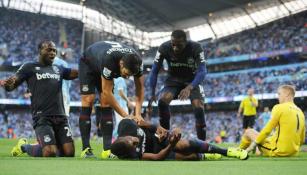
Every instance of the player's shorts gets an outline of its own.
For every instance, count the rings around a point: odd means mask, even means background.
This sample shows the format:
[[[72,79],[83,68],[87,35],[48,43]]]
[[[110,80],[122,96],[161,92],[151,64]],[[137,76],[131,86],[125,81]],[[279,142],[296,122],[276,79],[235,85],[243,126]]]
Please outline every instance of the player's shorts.
[[[267,138],[266,138],[262,144],[259,144],[257,145],[259,150],[260,150],[263,156],[267,156],[271,157],[276,156],[274,151],[277,149],[275,145],[276,144],[273,144],[270,138],[271,137]]]
[[[68,121],[66,116],[41,116],[37,117],[33,117],[33,125],[39,144],[43,147],[47,145],[55,145],[60,146],[66,143],[72,143],[73,141],[70,127],[69,126]]]
[[[79,66],[79,73],[80,89],[81,95],[94,94],[95,94],[95,89],[100,93],[102,92],[101,81],[101,73],[97,70],[93,69],[87,61],[87,60],[84,55],[81,59],[80,57]]]
[[[252,128],[253,128],[253,127],[255,123],[255,115],[248,116],[244,115],[243,118],[243,129]]]
[[[163,86],[165,87],[161,90],[160,95],[168,92],[172,93],[174,97],[174,99],[177,99],[179,94],[186,86]],[[195,99],[198,99],[204,101],[204,96],[205,98],[203,87],[200,85],[196,87],[191,90],[190,99],[191,101]]]

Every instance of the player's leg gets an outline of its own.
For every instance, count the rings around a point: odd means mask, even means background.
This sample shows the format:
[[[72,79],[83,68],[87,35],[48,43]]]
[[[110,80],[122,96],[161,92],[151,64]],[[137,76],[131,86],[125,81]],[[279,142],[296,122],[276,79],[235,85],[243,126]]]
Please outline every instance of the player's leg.
[[[212,144],[205,142],[204,141],[195,139],[196,140],[191,140],[181,139],[176,145],[174,149],[174,151],[182,154],[202,153],[220,154],[224,156],[230,157],[234,157],[242,160],[246,160],[248,157],[247,151],[241,149],[235,148],[222,148]]]
[[[109,156],[111,152],[110,152],[112,140],[113,128],[113,116],[114,112],[107,102],[106,99],[101,98],[100,100],[101,102],[101,122],[100,124],[102,132],[103,142],[103,151],[101,155],[104,159],[109,157]]]
[[[74,144],[72,137],[71,129],[70,128],[66,117],[64,116],[62,117],[57,117],[56,120],[56,124],[54,127],[54,132],[56,139],[58,147],[60,147],[59,149],[58,156],[69,157],[74,157],[75,153],[75,149]]]
[[[170,129],[170,112],[169,105],[170,103],[179,92],[179,89],[176,87],[165,86],[162,91],[160,98],[159,96],[158,104],[158,108],[160,120],[160,124],[163,128],[168,129]]]
[[[39,144],[42,148],[42,156],[45,157],[55,157],[57,154],[57,146],[56,138],[54,134],[55,133],[53,127],[54,124],[51,117],[48,117],[40,116],[37,121],[34,121],[35,124],[34,125],[35,131]],[[34,146],[31,148],[34,149]]]
[[[198,139],[205,140],[206,138],[206,126],[204,110],[204,94],[202,88],[202,86],[196,86],[191,92],[190,98],[194,113],[195,119],[195,125]]]
[[[79,126],[82,142],[82,148],[81,157],[93,157],[93,153],[91,152],[90,141],[91,121],[91,117],[92,108],[95,98],[95,74],[89,66],[85,63],[83,59],[80,59],[79,66],[79,78],[80,82],[81,102],[81,110],[79,120]]]
[[[14,146],[11,152],[11,155],[15,157],[15,156],[19,156],[23,154],[23,153],[27,153],[29,156],[36,157],[42,157],[42,146],[37,143],[38,144],[29,144],[27,140],[28,139],[22,138],[20,140],[19,138],[17,145]]]
[[[259,132],[253,129],[246,129],[246,130],[243,135],[241,139],[240,146],[238,146],[242,149],[247,149],[253,141],[255,141],[257,137],[259,134]]]

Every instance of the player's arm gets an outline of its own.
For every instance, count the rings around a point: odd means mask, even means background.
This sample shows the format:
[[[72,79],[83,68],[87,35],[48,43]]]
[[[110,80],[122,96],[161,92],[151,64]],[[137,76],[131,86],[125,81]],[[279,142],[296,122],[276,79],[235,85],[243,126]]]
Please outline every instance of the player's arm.
[[[161,53],[162,47],[161,45],[157,52],[154,60],[154,65],[153,63],[152,69],[149,75],[149,83],[151,90],[151,98],[155,98],[155,91],[157,82],[158,74],[162,66],[162,65],[164,58],[163,54]],[[155,99],[151,99],[151,103],[153,100],[157,100]]]
[[[305,124],[305,117],[303,112],[301,112],[303,117],[302,116],[303,121],[302,124],[303,122],[303,127],[302,131],[300,135],[300,141],[301,145],[305,143],[305,129],[306,131]]]
[[[101,76],[102,84],[102,93],[101,98],[102,106],[110,106],[121,116],[125,118],[126,117],[128,117],[128,113],[123,109],[120,106],[116,100],[114,96],[112,91],[113,89],[113,79],[109,80]]]
[[[68,80],[72,80],[78,78],[78,70],[74,69],[66,68],[62,66],[61,66],[63,70],[63,79]]]
[[[239,118],[242,112],[243,108],[244,104],[243,106],[243,100],[242,100],[239,107],[237,114],[237,115]]]
[[[136,89],[135,88],[136,93],[135,110],[135,116],[140,119],[142,118],[141,115],[141,110],[144,99],[144,75],[140,75],[142,76],[134,76],[134,81]]]
[[[281,114],[281,110],[278,106],[274,106],[274,108],[272,110],[272,116],[271,118],[266,125],[261,131],[256,139],[256,143],[259,144],[261,144],[265,139],[266,138],[267,138],[273,129],[278,125],[280,118]]]
[[[11,76],[3,81],[2,79],[0,85],[4,87],[6,91],[11,91],[18,87],[18,86],[30,76],[31,76],[31,68],[30,64],[25,63],[19,68],[15,74],[16,75]]]
[[[158,153],[155,154],[151,153],[143,153],[142,158],[144,160],[164,160],[169,154],[173,149],[181,138],[181,134],[180,130],[176,128],[171,134],[169,138],[169,144],[163,149]]]

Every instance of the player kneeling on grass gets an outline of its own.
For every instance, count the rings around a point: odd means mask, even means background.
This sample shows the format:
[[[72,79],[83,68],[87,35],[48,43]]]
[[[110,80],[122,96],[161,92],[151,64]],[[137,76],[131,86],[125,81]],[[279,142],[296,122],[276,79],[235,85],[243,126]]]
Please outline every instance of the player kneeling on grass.
[[[111,148],[111,152],[115,155],[120,159],[131,159],[154,160],[163,160],[167,159],[174,160],[193,160],[216,159],[220,159],[221,155],[229,157],[234,157],[245,161],[248,157],[247,151],[241,149],[235,148],[230,148],[226,149],[215,146],[200,140],[187,140],[181,138],[181,133],[180,129],[176,128],[171,132],[168,132],[161,127],[157,127],[139,122],[138,124],[133,120],[128,119],[124,119],[119,123],[118,130],[118,139],[112,144]],[[204,154],[206,153],[212,153],[210,154]]]
[[[16,74],[5,80],[0,80],[0,85],[4,87],[6,91],[11,91],[18,87],[22,83],[26,81],[31,94],[31,106],[33,118],[33,125],[39,144],[29,145],[26,139],[20,139],[17,145],[12,149],[11,156],[18,156],[26,152],[31,156],[36,157],[51,157],[58,156],[73,157],[75,152],[74,145],[64,108],[62,90],[62,79],[71,80],[78,77],[78,71],[60,66],[52,65],[52,64],[57,52],[55,45],[52,41],[47,40],[41,42],[38,47],[39,53],[39,58],[38,62],[31,62],[23,64],[16,73]]]
[[[263,156],[281,157],[284,156],[294,156],[299,154],[300,146],[304,143],[305,137],[305,118],[303,113],[301,109],[294,104],[295,90],[294,86],[287,85],[283,85],[278,88],[278,94],[279,104],[275,105],[272,110],[271,118],[266,125],[259,134],[255,129],[248,129],[243,136],[241,141],[240,148],[250,151],[257,147]],[[272,136],[269,136],[273,128],[275,131]]]

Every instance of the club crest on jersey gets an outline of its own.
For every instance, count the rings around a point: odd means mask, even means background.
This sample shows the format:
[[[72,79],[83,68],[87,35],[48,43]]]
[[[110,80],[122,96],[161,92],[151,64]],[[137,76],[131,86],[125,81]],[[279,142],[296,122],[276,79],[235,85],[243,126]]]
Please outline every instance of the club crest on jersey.
[[[52,66],[53,70],[56,74],[60,74],[58,73],[60,72],[58,67],[56,66]]]
[[[88,85],[82,85],[82,91],[85,92],[89,91]]]
[[[189,58],[187,62],[189,63],[187,64],[194,64],[194,62],[195,62],[193,58]]]
[[[110,77],[112,72],[112,71],[105,67],[104,67],[103,71],[103,75],[106,77]]]
[[[49,135],[45,135],[44,138],[44,142],[47,143],[51,141],[51,139]]]

